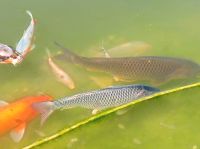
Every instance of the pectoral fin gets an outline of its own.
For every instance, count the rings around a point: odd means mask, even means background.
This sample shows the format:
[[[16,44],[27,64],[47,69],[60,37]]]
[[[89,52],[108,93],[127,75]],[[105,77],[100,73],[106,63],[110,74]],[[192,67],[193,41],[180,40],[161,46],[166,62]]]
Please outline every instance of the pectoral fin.
[[[2,100],[0,100],[0,107],[3,107],[8,105],[9,103],[6,102]]]
[[[120,81],[120,78],[116,76],[113,75],[114,82],[115,81],[117,82]]]
[[[102,47],[101,48],[104,53],[104,56],[107,58],[111,58],[111,57],[105,48],[104,49],[103,40],[102,43]]]
[[[26,122],[22,123],[17,127],[10,132],[10,135],[14,142],[18,143],[23,137],[25,131],[26,123],[24,123]]]
[[[97,114],[99,110],[97,109],[93,109],[92,114],[93,115]]]

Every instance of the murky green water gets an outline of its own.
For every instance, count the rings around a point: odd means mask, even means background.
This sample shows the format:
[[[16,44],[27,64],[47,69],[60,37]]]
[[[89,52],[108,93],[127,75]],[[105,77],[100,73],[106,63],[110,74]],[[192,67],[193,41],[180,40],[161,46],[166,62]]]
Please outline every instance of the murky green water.
[[[15,67],[11,65],[0,65],[0,80],[1,84],[0,89],[0,98],[9,102],[22,97],[30,95],[37,95],[43,93],[49,94],[56,98],[100,87],[95,82],[91,80],[91,76],[98,78],[106,78],[105,85],[111,85],[112,77],[103,73],[89,72],[83,68],[62,62],[55,61],[64,69],[71,74],[76,84],[76,89],[72,91],[57,81],[48,66],[45,48],[49,48],[54,55],[60,50],[54,45],[54,41],[58,41],[71,49],[75,52],[85,56],[92,56],[100,51],[101,45],[101,41],[104,40],[104,47],[108,49],[127,42],[136,41],[143,41],[151,45],[151,49],[144,52],[142,55],[155,55],[181,57],[193,60],[200,63],[200,43],[199,45],[200,37],[200,8],[200,1],[195,0],[187,1],[175,0],[171,1],[143,0],[105,0],[97,1],[87,0],[83,1],[65,0],[50,1],[44,0],[27,1],[23,0],[16,1],[6,0],[0,0],[0,35],[0,42],[10,45],[15,46],[29,23],[30,19],[25,12],[25,10],[30,10],[37,21],[35,40],[36,47],[26,58],[23,63]],[[49,135],[90,115],[91,111],[77,108],[64,111],[58,111],[52,115],[42,128],[39,125],[39,118],[30,123],[27,128],[23,139],[20,143],[16,144],[7,135],[0,138],[0,148],[18,148],[27,145],[44,136]],[[191,79],[172,82],[160,87],[164,89],[182,85],[197,81],[197,79]],[[135,51],[131,51],[131,54],[135,55]],[[122,84],[123,82],[115,83],[113,84]]]

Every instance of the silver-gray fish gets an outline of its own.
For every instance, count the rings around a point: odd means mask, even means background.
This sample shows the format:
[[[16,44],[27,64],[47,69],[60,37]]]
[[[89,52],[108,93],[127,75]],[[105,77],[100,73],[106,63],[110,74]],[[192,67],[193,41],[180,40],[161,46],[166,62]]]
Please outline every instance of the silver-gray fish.
[[[77,107],[81,107],[85,108],[92,109],[92,114],[96,114],[98,110],[99,111],[107,108],[116,107],[125,104],[142,97],[147,96],[160,91],[159,89],[149,86],[143,85],[137,84],[139,85],[134,85],[114,86],[102,89],[91,91],[74,95],[75,96],[70,96],[66,97],[53,101],[44,102],[36,103],[32,106],[36,109],[41,113],[42,117],[41,123],[43,123],[52,112],[57,109],[65,109]]]
[[[91,58],[80,56],[77,55],[62,46],[57,43],[56,44],[65,51],[63,52],[65,53],[58,55],[54,57],[61,60],[64,60],[72,63],[81,65],[91,70],[94,70],[107,72],[113,75],[115,79],[115,80],[136,81],[149,81],[157,83],[162,83],[173,79],[177,79],[197,76],[198,75],[200,74],[200,65],[192,61],[186,59],[169,57],[144,56],[136,57],[117,57],[111,58],[95,57]]]

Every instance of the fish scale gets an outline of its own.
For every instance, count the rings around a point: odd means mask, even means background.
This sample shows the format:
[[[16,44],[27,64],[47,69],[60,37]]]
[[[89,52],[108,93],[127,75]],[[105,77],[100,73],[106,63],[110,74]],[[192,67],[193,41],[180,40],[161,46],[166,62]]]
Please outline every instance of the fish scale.
[[[72,96],[59,99],[53,102],[55,106],[56,109],[62,108],[81,107],[92,109],[98,109],[98,110],[121,105],[144,96],[149,95],[155,92],[159,91],[159,90],[152,87],[150,87],[143,85],[124,85],[126,86],[112,87],[111,87],[95,91],[83,93]]]
[[[91,57],[93,58],[79,56],[67,49],[57,43],[56,44],[65,51],[63,52],[65,53],[58,55],[54,57],[61,60],[65,60],[69,62],[83,66],[90,70],[93,70],[106,72],[112,74],[116,80],[135,81],[148,81],[155,82],[155,84],[159,83],[163,83],[173,79],[179,79],[198,76],[200,73],[200,68],[199,64],[189,60],[180,58],[152,56],[129,57],[116,57],[112,58],[95,57],[97,58]]]
[[[53,101],[43,102],[41,102],[33,104],[33,108],[35,108],[40,114],[41,112],[41,123],[42,125],[52,112],[58,109],[65,109],[77,107],[81,107],[85,108],[92,109],[92,114],[95,114],[97,111],[102,110],[108,108],[114,107],[128,103],[134,100],[136,100],[142,97],[147,96],[160,91],[159,89],[150,86],[139,84],[135,84],[137,85],[129,85],[115,86],[109,87],[102,89],[81,93],[71,96],[64,97]]]

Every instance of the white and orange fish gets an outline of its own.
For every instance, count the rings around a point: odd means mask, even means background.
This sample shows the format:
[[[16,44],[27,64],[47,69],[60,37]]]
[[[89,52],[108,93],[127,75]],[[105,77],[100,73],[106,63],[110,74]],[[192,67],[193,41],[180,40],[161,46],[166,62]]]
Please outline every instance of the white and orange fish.
[[[49,96],[43,95],[41,96],[33,96],[27,97],[20,99],[13,103],[9,104],[8,103],[4,101],[0,101],[0,137],[5,134],[10,132],[10,135],[12,139],[16,142],[19,142],[22,138],[24,134],[27,124],[35,118],[36,118],[39,113],[32,107],[33,102],[34,103],[48,101],[52,98]]]
[[[17,44],[16,49],[11,48],[11,47],[4,44],[0,44],[0,63],[6,64],[13,63],[11,64],[15,65],[21,62],[22,62],[27,53],[31,51],[34,47],[33,42],[35,26],[35,22],[32,15],[30,11],[27,11],[27,13],[31,18],[31,22],[27,29],[25,31],[22,37],[18,43]]]
[[[49,50],[47,50],[48,57],[48,61],[49,65],[50,66],[52,71],[55,75],[58,81],[62,83],[68,87],[69,89],[73,89],[75,88],[75,84],[73,80],[72,79],[69,74],[68,74],[63,70],[56,64],[54,63],[56,62],[53,62],[52,58],[51,58]]]

